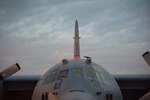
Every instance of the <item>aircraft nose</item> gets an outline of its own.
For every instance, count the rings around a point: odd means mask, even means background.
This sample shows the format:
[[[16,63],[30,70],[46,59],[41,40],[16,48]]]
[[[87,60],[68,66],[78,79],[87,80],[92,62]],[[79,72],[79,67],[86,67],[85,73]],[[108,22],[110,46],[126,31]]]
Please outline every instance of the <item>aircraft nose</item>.
[[[84,92],[71,92],[69,93],[68,93],[64,95],[61,96],[60,100],[98,100],[96,98],[89,94]]]

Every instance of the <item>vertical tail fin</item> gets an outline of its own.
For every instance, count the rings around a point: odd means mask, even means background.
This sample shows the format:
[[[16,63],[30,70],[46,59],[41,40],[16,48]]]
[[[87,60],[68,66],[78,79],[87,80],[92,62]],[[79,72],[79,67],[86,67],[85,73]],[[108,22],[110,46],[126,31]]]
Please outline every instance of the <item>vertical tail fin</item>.
[[[74,44],[74,59],[80,59],[80,47],[79,38],[80,40],[79,34],[78,25],[78,21],[76,19],[75,24],[75,31]]]

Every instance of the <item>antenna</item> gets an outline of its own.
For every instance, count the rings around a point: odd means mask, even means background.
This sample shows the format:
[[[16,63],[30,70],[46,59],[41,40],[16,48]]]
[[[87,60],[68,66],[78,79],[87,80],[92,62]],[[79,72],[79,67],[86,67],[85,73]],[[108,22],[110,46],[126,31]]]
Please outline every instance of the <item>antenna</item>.
[[[75,37],[73,37],[74,39],[74,59],[80,59],[80,49],[79,38],[80,40],[79,34],[78,25],[78,21],[76,19],[75,24]]]

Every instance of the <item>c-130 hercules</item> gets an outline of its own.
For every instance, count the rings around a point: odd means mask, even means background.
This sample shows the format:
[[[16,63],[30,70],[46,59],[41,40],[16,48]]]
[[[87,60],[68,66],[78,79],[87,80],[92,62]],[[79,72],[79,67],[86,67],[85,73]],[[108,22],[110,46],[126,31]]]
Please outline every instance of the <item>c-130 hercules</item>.
[[[100,66],[92,61],[90,57],[85,56],[86,59],[80,59],[80,51],[79,38],[80,40],[78,26],[78,21],[76,20],[75,24],[75,28],[74,47],[74,55],[73,59],[64,59],[59,63],[54,66],[44,74],[40,81],[37,84],[35,88],[32,96],[32,100],[122,100],[122,95],[120,89],[115,80],[109,73]]]

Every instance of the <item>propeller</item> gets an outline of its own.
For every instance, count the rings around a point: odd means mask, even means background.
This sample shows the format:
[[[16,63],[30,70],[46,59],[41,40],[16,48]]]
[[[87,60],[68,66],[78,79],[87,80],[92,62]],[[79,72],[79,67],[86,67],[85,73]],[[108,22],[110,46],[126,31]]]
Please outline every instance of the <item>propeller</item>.
[[[150,52],[148,51],[146,52],[142,55],[144,59],[150,67]]]
[[[14,64],[8,68],[0,72],[0,81],[12,75],[17,72],[21,69],[18,63],[17,63],[15,64]]]
[[[150,66],[150,52],[148,51],[146,51],[142,56],[149,66]],[[138,100],[149,100],[150,96],[150,92],[147,93]]]

